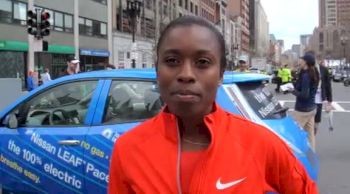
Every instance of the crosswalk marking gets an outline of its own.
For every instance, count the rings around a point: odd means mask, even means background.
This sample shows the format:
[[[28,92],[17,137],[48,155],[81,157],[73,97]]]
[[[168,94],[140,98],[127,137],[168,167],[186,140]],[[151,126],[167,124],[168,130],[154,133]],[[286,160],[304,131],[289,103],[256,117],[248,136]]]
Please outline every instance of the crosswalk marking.
[[[350,113],[350,110],[348,110],[344,109],[341,105],[338,104],[350,104],[350,101],[335,101],[337,102],[332,102],[332,107],[334,108],[333,112],[339,112],[346,113]],[[282,107],[283,106],[286,104],[284,103],[295,103],[295,101],[291,100],[281,100],[279,101]],[[289,109],[290,111],[294,111],[294,109]]]

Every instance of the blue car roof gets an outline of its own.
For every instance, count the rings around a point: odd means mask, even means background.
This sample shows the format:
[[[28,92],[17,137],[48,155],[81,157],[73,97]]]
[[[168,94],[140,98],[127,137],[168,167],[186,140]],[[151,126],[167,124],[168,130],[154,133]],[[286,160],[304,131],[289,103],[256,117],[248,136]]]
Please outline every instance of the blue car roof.
[[[76,74],[71,76],[64,76],[54,81],[56,82],[60,82],[68,80],[78,79],[99,78],[127,78],[148,79],[152,80],[156,79],[156,73],[154,68],[149,68],[151,69],[126,69],[108,70],[94,71]],[[227,72],[225,72],[224,77],[223,83],[225,84],[243,82],[260,81],[269,80],[270,76],[265,75],[261,74],[251,73]]]

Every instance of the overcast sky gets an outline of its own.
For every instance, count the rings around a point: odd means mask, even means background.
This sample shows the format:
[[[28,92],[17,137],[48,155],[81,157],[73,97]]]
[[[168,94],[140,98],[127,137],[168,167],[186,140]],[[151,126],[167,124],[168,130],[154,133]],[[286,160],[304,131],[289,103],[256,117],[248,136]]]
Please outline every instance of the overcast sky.
[[[313,30],[318,24],[318,0],[261,0],[263,6],[267,15],[269,24],[269,33],[274,34],[277,39],[283,39],[285,42],[285,49],[290,49],[292,44],[300,44],[300,38],[299,38],[301,34],[312,34]]]

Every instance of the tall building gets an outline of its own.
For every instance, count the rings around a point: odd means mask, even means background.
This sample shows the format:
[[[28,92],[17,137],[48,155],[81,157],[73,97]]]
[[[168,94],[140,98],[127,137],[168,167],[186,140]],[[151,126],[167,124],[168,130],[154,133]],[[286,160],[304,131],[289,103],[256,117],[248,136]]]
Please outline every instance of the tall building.
[[[199,0],[144,0],[143,3],[142,11],[137,23],[136,38],[136,43],[132,43],[132,38],[131,34],[132,30],[130,20],[126,10],[127,6],[127,0],[113,0],[114,13],[112,14],[115,16],[113,24],[114,33],[114,63],[119,68],[137,68],[152,67],[155,57],[155,48],[161,32],[170,21],[178,17],[189,15],[195,15],[200,16],[215,24],[224,34],[226,20],[224,16],[226,11],[225,0],[218,1],[212,0],[207,0],[203,1]],[[135,67],[133,67],[131,62],[134,58],[136,62]]]
[[[250,17],[250,21],[254,20],[253,24],[255,25],[250,27],[250,33],[254,35],[254,37],[253,38],[251,34],[251,40],[250,38],[253,53],[252,54],[258,57],[263,57],[267,56],[268,52],[269,42],[269,26],[266,13],[265,12],[260,1],[261,0],[254,0],[254,5],[250,4],[250,7],[255,7],[254,10],[254,17]]]
[[[82,71],[87,71],[102,68],[101,63],[107,63],[110,55],[108,48],[108,29],[107,0],[81,0],[78,7],[79,17],[77,22],[74,19],[74,1],[70,0],[62,0],[58,1],[34,1],[34,7],[45,10],[50,14],[51,31],[50,35],[44,38],[49,44],[47,52],[35,52],[34,68],[33,70],[38,72],[42,71],[44,67],[48,67],[53,78],[58,77],[67,67],[66,62],[67,58],[75,55],[74,36],[74,23],[78,22],[79,39],[79,51]],[[28,68],[27,56],[28,52],[27,15],[28,1],[24,0],[20,1],[16,0],[0,0],[0,7],[0,77],[15,77],[19,76],[24,82]]]
[[[336,0],[326,0],[325,3],[325,20],[326,18],[325,24],[326,26],[335,25],[337,24],[337,4]]]
[[[241,23],[241,48],[243,53],[241,54],[249,54],[250,52],[250,32],[249,27],[250,23],[249,8],[249,0],[229,0],[227,8],[230,15],[235,15],[240,16],[242,20]]]
[[[295,54],[296,52],[296,54],[298,58],[302,56],[303,54],[303,50],[301,45],[299,44],[293,44],[292,47],[291,51],[292,50]]]
[[[319,26],[322,27],[325,25],[326,21],[326,7],[325,9],[326,3],[325,5],[326,0],[319,0]]]
[[[308,45],[311,37],[311,34],[306,34],[308,35],[300,35],[300,44],[306,46]]]
[[[216,12],[216,4],[215,0],[200,0],[199,3],[199,15],[204,18],[205,18],[210,21],[214,23],[216,22],[215,14]]]
[[[350,0],[337,0],[337,19],[338,25],[343,26],[350,26]]]
[[[350,0],[319,0],[319,26],[321,27],[334,25],[333,26],[339,25],[342,26],[350,26]]]
[[[281,63],[281,57],[282,51],[281,51],[279,43],[276,38],[274,34],[270,34],[269,43],[270,41],[269,49],[268,58],[267,56],[268,62],[268,63],[273,65],[276,66]]]

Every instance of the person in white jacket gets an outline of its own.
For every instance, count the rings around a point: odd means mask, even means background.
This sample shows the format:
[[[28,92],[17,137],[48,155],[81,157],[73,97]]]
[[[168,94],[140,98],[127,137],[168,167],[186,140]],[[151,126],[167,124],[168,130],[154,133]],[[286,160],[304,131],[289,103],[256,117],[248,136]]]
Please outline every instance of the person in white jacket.
[[[46,84],[47,82],[51,81],[51,77],[49,72],[49,68],[45,68],[44,72],[45,73],[41,74],[42,84]]]

